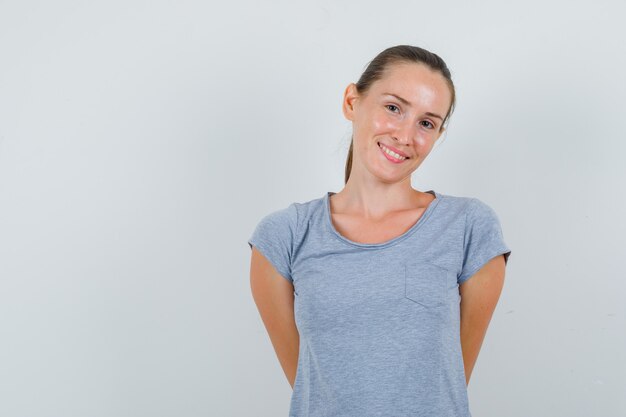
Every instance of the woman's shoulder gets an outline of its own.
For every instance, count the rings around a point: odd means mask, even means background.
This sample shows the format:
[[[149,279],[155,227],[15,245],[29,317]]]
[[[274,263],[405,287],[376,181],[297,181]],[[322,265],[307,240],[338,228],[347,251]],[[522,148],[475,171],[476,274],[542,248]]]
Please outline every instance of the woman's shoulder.
[[[491,205],[481,198],[473,196],[456,195],[440,193],[438,191],[437,195],[441,198],[440,205],[444,206],[446,211],[450,213],[461,214],[471,218],[498,217],[494,209]]]
[[[294,201],[287,205],[283,205],[264,214],[261,218],[259,224],[263,224],[275,228],[288,228],[297,229],[298,223],[304,220],[317,210],[321,209],[325,200],[325,196],[315,198],[303,201]]]
[[[452,208],[456,208],[457,212],[464,215],[470,224],[478,222],[479,223],[484,222],[499,223],[499,217],[496,211],[492,205],[481,198],[473,196],[442,195],[442,202],[446,202],[445,204],[452,212]]]
[[[436,192],[437,196],[440,200],[440,204],[442,204],[450,208],[451,207],[467,210],[472,208],[477,198],[469,196],[456,195],[438,192]]]

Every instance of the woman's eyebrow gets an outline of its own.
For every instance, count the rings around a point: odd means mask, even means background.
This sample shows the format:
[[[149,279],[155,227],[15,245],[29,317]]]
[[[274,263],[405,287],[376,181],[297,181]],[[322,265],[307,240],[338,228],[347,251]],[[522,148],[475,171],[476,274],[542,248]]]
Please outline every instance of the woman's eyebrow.
[[[395,94],[391,93],[382,93],[385,95],[393,96],[405,105],[409,106],[410,108],[411,104],[411,103],[405,99]]]
[[[391,93],[384,93],[382,94],[392,96],[394,97],[405,105],[409,107],[411,107],[411,103],[405,99],[395,94]],[[425,114],[429,116],[438,118],[442,120],[443,122],[443,117],[437,114],[430,112],[426,112]]]

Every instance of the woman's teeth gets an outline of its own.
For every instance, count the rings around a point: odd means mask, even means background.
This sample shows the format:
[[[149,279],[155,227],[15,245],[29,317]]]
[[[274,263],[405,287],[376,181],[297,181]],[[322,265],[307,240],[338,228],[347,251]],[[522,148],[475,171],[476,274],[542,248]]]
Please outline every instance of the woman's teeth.
[[[383,150],[384,152],[398,160],[403,160],[407,158],[402,156],[390,150],[383,145],[379,143],[379,145]]]

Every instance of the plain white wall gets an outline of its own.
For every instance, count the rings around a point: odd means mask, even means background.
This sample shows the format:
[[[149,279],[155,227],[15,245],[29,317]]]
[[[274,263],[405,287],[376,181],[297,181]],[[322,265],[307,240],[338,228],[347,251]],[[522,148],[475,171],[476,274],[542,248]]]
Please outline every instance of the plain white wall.
[[[415,188],[480,198],[497,210],[511,254],[503,293],[490,326],[468,389],[474,417],[581,416],[626,416],[626,288],[623,261],[626,231],[624,107],[626,56],[623,2],[529,1],[509,2],[239,1],[127,1],[0,2],[0,416],[287,416],[291,392],[252,299],[249,284],[249,235],[262,216],[295,201],[306,201],[343,187],[343,169],[351,128],[340,112],[344,86],[356,80],[369,60],[388,46],[406,43],[428,48],[446,59],[457,87],[458,105],[446,136],[414,175]]]

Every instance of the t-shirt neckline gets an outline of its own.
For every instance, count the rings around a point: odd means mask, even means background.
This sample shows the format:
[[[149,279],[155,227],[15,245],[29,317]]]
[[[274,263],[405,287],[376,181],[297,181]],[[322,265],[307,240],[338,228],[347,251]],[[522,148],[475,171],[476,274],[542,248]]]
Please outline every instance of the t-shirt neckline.
[[[324,197],[324,208],[326,223],[331,233],[332,234],[341,241],[350,245],[362,248],[370,248],[375,249],[382,248],[394,245],[407,238],[424,224],[438,204],[441,199],[442,195],[433,190],[427,190],[426,192],[435,196],[435,199],[431,201],[416,223],[413,224],[407,231],[400,235],[387,241],[376,243],[361,243],[353,241],[340,234],[335,228],[331,219],[330,204],[329,197],[336,192],[327,191]]]

